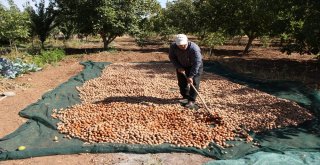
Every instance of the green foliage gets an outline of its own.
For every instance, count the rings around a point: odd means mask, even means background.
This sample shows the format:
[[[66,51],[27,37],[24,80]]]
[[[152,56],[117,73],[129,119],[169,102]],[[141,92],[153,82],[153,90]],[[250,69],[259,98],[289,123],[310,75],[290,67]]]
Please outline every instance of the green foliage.
[[[3,58],[0,58],[0,77],[11,78],[15,78],[20,75],[25,73],[38,71],[42,68],[40,68],[36,65],[32,63],[27,63],[19,58],[17,58],[11,61],[11,60]]]
[[[161,30],[160,35],[162,38],[162,40],[168,41],[172,38],[171,36],[177,33],[178,30],[174,27],[168,27],[165,29]]]
[[[77,29],[76,30],[76,25],[70,18],[70,20],[66,18],[61,18],[60,16],[59,24],[59,28],[58,26],[59,31],[61,31],[63,33],[64,37],[65,41],[66,40],[70,39],[72,35],[76,33]]]
[[[177,1],[172,1],[167,4],[167,8],[157,15],[156,24],[158,28],[157,32],[165,39],[169,39],[173,34],[182,33],[186,33],[197,34],[199,37],[201,39],[205,37],[207,33],[212,32],[216,32],[219,28],[220,22],[217,21],[217,16],[214,8],[208,1],[194,0],[179,0]]]
[[[320,1],[312,0],[308,0],[301,2],[297,0],[292,0],[287,3],[291,3],[291,7],[286,10],[286,12],[291,14],[290,20],[290,24],[288,26],[288,32],[292,37],[288,44],[283,47],[282,51],[290,54],[293,52],[298,52],[301,54],[305,53],[310,54],[318,54],[320,51],[320,14],[319,10],[320,6]]]
[[[139,26],[138,30],[133,31],[132,30],[131,35],[135,37],[136,41],[139,46],[144,46],[144,45],[149,43],[154,42],[157,37],[157,35],[155,31],[156,23],[155,18],[157,18],[157,15],[151,13],[149,16],[144,18],[139,21],[138,28]],[[158,8],[158,9],[152,12],[156,13],[154,12],[160,13],[158,12],[162,9]]]
[[[138,33],[140,34],[135,35],[135,39],[138,45],[142,47],[148,43],[153,42],[151,41],[157,37],[156,35],[157,34],[151,31],[145,31],[143,32]]]
[[[281,8],[278,6],[282,6],[281,1],[273,0],[268,1],[262,0],[241,0],[239,6],[233,11],[234,17],[231,16],[232,20],[238,27],[238,31],[242,30],[249,38],[247,45],[243,53],[247,53],[252,43],[253,39],[258,37],[269,36],[271,33],[275,23],[277,23],[278,16],[281,12]]]
[[[214,33],[210,33],[205,36],[200,42],[200,45],[202,45],[210,48],[210,57],[213,53],[213,50],[215,46],[222,45],[223,45],[226,39],[225,35],[223,34],[225,33],[220,32],[216,32]]]
[[[267,48],[268,46],[269,48],[270,41],[270,37],[265,35],[261,37],[260,38],[261,43],[262,41],[263,47]]]
[[[194,28],[195,26],[194,22],[196,19],[196,9],[194,5],[193,4],[193,0],[180,0],[178,1],[174,1],[167,4],[167,9],[165,13],[165,18],[169,20],[170,20],[170,25],[174,26],[178,29],[180,33],[187,33],[194,32],[193,26]]]
[[[59,49],[53,49],[55,50],[41,51],[40,55],[35,56],[33,60],[38,66],[44,66],[46,64],[54,64],[62,60],[65,56],[65,52],[63,50]]]
[[[165,14],[167,11],[167,9],[161,9],[155,16],[151,17],[151,21],[153,22],[153,31],[160,35],[163,41],[168,41],[170,40],[172,35],[177,33],[178,32],[178,28],[174,25],[173,25],[171,20],[167,18],[166,14]]]
[[[269,36],[272,31],[272,27],[277,21],[278,16],[281,11],[282,3],[276,0],[268,0],[270,1],[262,0],[208,0],[204,1],[200,0],[177,0],[179,1],[174,1],[168,4],[168,8],[165,12],[165,18],[168,19],[167,24],[168,25],[175,28],[180,32],[189,33],[187,32],[197,33],[200,39],[208,38],[207,34],[219,32],[220,29],[232,36],[239,35],[248,35],[249,40],[245,49],[244,53],[247,53],[252,43],[253,39],[264,36]]]
[[[232,37],[238,35],[246,35],[250,38],[244,51],[244,53],[247,53],[252,43],[255,38],[260,37],[280,34],[284,32],[284,28],[280,30],[272,30],[277,28],[276,24],[281,24],[283,27],[287,24],[284,24],[286,16],[280,17],[283,7],[286,7],[282,1],[272,0],[267,1],[265,0],[208,0],[204,1],[200,0],[196,0],[192,2],[195,7],[195,12],[190,12],[193,17],[192,19],[185,20],[186,28],[193,29],[193,32],[197,32],[200,39],[206,37],[207,33],[217,32],[221,29]],[[181,0],[176,2],[182,2]]]
[[[25,12],[21,12],[13,2],[12,0],[8,0],[10,6],[9,9],[4,8],[4,6],[0,5],[0,40],[3,41],[9,41],[11,47],[16,45],[16,44],[19,40],[23,40],[27,38],[29,34],[29,31],[28,26],[30,22],[29,23],[29,18],[27,13]]]
[[[287,33],[284,33],[280,34],[281,41],[282,40],[287,41],[289,39],[289,35]]]
[[[64,15],[74,15],[77,23],[77,27],[80,33],[87,34],[99,34],[104,42],[104,48],[107,49],[109,44],[113,41],[116,37],[121,36],[127,33],[136,33],[136,31],[139,31],[139,27],[138,27],[140,20],[150,15],[156,6],[160,6],[158,2],[154,0],[135,0],[137,1],[127,0],[118,1],[110,0],[101,0],[91,1],[83,0],[73,1],[57,0],[57,2],[62,11]]]
[[[55,6],[54,2],[51,0],[49,1],[49,5],[46,9],[45,6],[45,2],[44,0],[40,0],[40,2],[39,3],[35,5],[36,9],[35,11],[32,6],[28,6],[27,9],[28,12],[30,16],[31,25],[32,35],[37,35],[41,43],[42,48],[44,48],[44,43],[47,38],[50,34],[50,32],[56,25],[54,22],[57,15],[57,13],[54,8]]]
[[[79,33],[79,29],[77,27],[77,17],[75,14],[67,13],[65,9],[60,8],[59,10],[59,14],[57,16],[55,21],[58,25],[58,30],[63,33],[64,40],[69,40],[72,36],[73,35]],[[63,6],[58,6],[61,7]]]

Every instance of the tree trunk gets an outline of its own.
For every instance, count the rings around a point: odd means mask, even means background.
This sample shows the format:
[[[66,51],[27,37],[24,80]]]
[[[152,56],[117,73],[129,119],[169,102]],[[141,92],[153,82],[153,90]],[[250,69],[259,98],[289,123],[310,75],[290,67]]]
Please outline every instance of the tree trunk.
[[[108,48],[109,42],[108,44],[107,39],[105,35],[101,35],[102,39],[103,39],[104,49],[105,50],[109,49]]]
[[[280,45],[278,46],[283,47],[284,40],[281,36],[280,41]]]
[[[34,47],[34,37],[32,37],[32,50],[36,49]]]
[[[16,44],[14,45],[15,47],[15,53],[18,53],[18,49]]]
[[[39,36],[39,39],[41,43],[41,49],[44,49],[44,43],[46,39],[44,36]]]
[[[104,50],[107,50],[109,48],[109,44],[118,36],[115,35],[111,36],[113,35],[109,36],[108,35],[108,39],[107,37],[104,33],[100,33],[101,38],[102,37],[104,45]]]
[[[44,49],[44,41],[41,41],[41,49]]]
[[[201,31],[203,32],[199,32],[201,33],[200,36],[200,40],[203,40],[204,39],[206,35],[206,31]]]
[[[255,39],[254,35],[250,35],[248,36],[249,38],[248,43],[247,43],[244,51],[243,54],[244,55],[248,53],[250,48],[252,45],[253,40]]]
[[[12,40],[9,39],[10,49],[12,50],[13,49],[12,46]]]
[[[214,47],[210,47],[210,58],[214,55],[215,55],[214,51]]]
[[[237,44],[240,45],[241,45],[242,34],[238,39]]]

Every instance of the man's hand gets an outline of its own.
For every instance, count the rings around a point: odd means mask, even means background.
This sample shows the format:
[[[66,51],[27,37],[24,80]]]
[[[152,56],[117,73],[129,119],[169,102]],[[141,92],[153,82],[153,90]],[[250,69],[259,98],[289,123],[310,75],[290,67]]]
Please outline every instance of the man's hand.
[[[178,68],[177,71],[178,72],[182,74],[185,74],[185,70],[182,68]]]
[[[186,77],[186,76],[185,71],[183,68],[178,68],[177,71],[178,72],[184,75],[185,76],[187,80],[188,84],[193,84],[193,78],[189,77]]]
[[[188,85],[189,84],[193,84],[193,78],[187,78]]]

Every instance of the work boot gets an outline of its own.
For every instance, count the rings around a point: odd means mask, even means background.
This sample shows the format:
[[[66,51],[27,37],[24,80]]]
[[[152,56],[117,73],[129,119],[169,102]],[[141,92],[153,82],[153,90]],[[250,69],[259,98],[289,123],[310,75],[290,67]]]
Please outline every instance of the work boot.
[[[188,103],[184,106],[190,109],[194,109],[195,107],[195,102],[193,101],[188,101]]]
[[[181,99],[180,98],[179,103],[183,104],[187,104],[188,103],[188,99]]]

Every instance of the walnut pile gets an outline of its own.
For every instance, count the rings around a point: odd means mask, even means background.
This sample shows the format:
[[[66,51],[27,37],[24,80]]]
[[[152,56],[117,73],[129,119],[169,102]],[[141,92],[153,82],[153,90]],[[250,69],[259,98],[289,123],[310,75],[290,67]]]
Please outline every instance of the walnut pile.
[[[205,148],[212,142],[222,147],[229,147],[227,141],[240,137],[247,141],[253,141],[246,131],[253,131],[258,132],[288,126],[294,126],[313,118],[312,114],[292,101],[278,98],[243,85],[233,83],[222,77],[211,73],[204,73],[200,85],[200,92],[212,113],[218,113],[224,122],[218,123],[204,110],[202,103],[198,99],[199,111],[191,110],[182,107],[177,101],[180,97],[174,68],[171,64],[161,63],[115,63],[104,69],[100,77],[88,81],[82,86],[77,88],[80,92],[80,96],[83,102],[79,105],[53,113],[53,117],[62,121],[58,125],[58,130],[68,136],[78,138],[88,142],[102,142],[157,145],[164,143],[168,143],[179,146]]]
[[[155,145],[165,143],[173,144],[179,146],[203,148],[209,145],[210,142],[214,141],[219,145],[223,146],[227,144],[222,140],[226,138],[231,139],[235,136],[233,132],[226,127],[216,126],[218,127],[211,127],[212,119],[204,112],[202,110],[196,111],[186,109],[180,106],[160,105],[130,104],[122,102],[114,102],[106,104],[101,103],[95,104],[89,104],[77,105],[71,108],[71,109],[59,111],[55,117],[57,117],[64,122],[58,123],[58,129],[61,133],[65,133],[89,142],[129,143],[130,144],[146,144]]]

